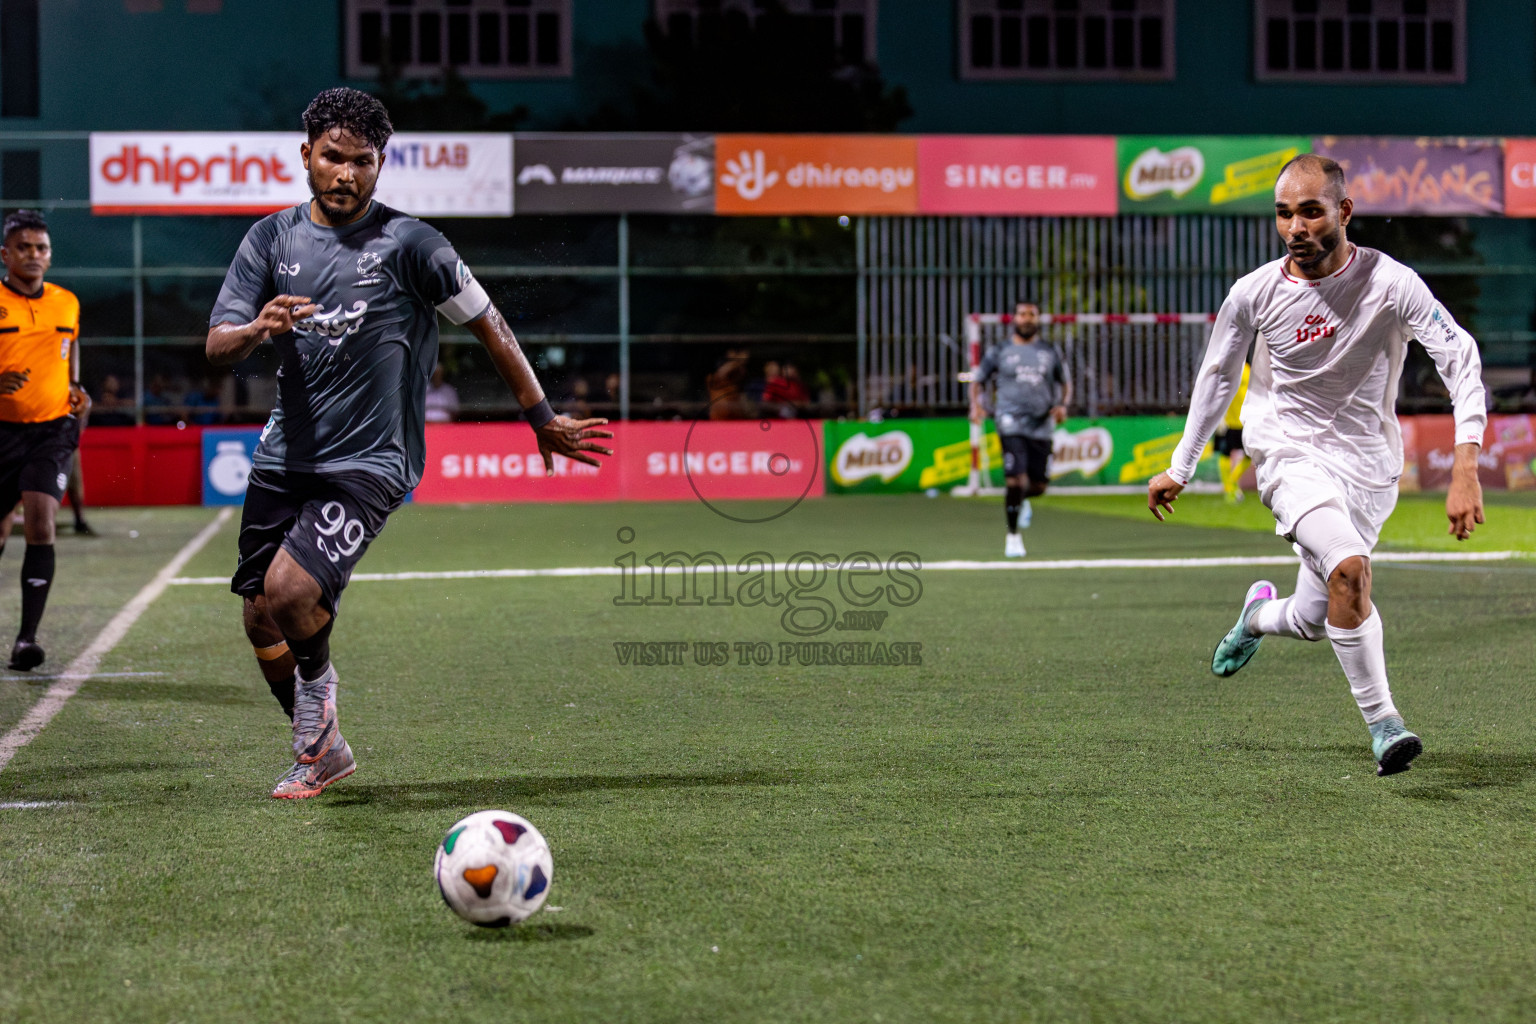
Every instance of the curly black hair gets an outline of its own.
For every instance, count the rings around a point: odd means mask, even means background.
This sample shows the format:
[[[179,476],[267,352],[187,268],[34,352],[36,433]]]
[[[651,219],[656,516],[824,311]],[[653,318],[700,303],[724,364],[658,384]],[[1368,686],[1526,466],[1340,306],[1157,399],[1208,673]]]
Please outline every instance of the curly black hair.
[[[339,128],[367,142],[377,150],[382,151],[393,133],[393,127],[386,109],[377,98],[367,93],[347,87],[336,87],[324,91],[317,95],[305,110],[302,118],[309,142],[313,143],[322,133]]]
[[[33,230],[48,231],[48,225],[42,214],[38,211],[26,209],[18,209],[5,217],[2,230],[0,230],[0,239],[8,241],[13,233],[24,230]]]

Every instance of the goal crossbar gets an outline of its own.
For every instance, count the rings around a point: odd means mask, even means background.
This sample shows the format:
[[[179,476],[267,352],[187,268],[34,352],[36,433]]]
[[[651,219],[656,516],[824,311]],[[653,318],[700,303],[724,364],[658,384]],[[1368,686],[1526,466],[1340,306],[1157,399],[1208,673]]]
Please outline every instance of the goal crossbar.
[[[1167,325],[1199,325],[1209,329],[1217,314],[1200,312],[1140,312],[1136,313],[1112,313],[1040,314],[1039,321],[1042,326],[1063,325],[1096,326],[1119,325],[1144,326]],[[1004,489],[989,486],[991,467],[985,441],[985,427],[983,423],[972,422],[970,426],[971,469],[966,483],[950,491],[956,496],[1001,495]],[[982,328],[988,325],[1004,325],[1012,321],[1013,313],[975,313],[965,315],[964,326],[968,372],[961,378],[968,382],[974,380],[982,358]]]

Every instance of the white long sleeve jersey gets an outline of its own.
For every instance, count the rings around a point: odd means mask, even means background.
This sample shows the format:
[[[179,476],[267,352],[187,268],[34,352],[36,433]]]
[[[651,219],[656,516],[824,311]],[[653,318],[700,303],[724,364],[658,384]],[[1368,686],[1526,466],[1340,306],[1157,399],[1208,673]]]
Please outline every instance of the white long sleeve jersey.
[[[1319,459],[1355,483],[1374,489],[1390,487],[1402,473],[1403,453],[1395,401],[1408,340],[1417,338],[1431,356],[1454,404],[1456,443],[1481,443],[1487,421],[1480,360],[1474,339],[1453,320],[1416,273],[1378,250],[1356,246],[1344,268],[1324,280],[1311,281],[1290,276],[1284,258],[1265,265],[1236,282],[1220,309],[1194,389],[1184,433],[1172,459],[1170,475],[1181,484],[1190,481],[1202,451],[1236,390],[1250,343],[1256,341],[1247,396],[1241,411],[1244,448],[1261,472],[1267,460],[1291,457]]]

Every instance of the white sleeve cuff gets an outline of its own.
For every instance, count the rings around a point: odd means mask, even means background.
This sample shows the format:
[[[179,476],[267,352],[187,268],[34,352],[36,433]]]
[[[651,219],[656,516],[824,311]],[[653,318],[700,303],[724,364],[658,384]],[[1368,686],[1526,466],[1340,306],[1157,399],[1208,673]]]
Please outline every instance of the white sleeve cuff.
[[[436,310],[455,325],[461,325],[476,319],[485,313],[490,305],[490,299],[483,287],[477,280],[471,278],[469,284],[456,295],[437,306]]]

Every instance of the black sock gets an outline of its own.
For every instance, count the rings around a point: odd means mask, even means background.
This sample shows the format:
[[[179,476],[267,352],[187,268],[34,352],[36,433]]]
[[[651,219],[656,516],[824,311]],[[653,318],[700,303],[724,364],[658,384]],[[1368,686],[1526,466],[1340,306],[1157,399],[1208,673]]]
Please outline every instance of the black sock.
[[[329,665],[330,657],[328,640],[334,623],[333,617],[312,636],[301,640],[288,638],[289,648],[297,663],[301,677],[307,682],[312,682],[320,678]]]
[[[1017,531],[1018,522],[1024,497],[1023,488],[1016,486],[1007,486],[1005,494],[1005,508],[1008,530],[1011,534]]]
[[[275,683],[271,680],[267,679],[267,688],[272,691],[272,696],[277,697],[277,702],[283,706],[283,714],[288,715],[288,721],[293,721],[293,675],[285,679],[280,679]]]
[[[21,571],[22,601],[21,625],[17,639],[35,642],[37,629],[42,617],[55,571],[55,549],[53,545],[27,544]]]

